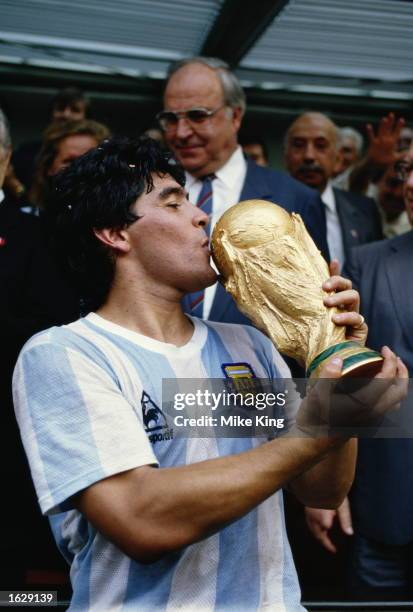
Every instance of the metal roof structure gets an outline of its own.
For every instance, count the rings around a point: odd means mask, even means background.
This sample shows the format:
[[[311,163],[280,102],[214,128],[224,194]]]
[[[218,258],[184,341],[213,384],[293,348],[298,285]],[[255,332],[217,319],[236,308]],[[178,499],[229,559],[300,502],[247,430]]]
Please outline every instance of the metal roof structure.
[[[391,107],[409,114],[413,105],[413,2],[408,0],[261,0],[257,2],[233,0],[0,0],[0,74],[9,86],[29,82],[34,86],[48,82],[54,85],[83,74],[91,88],[103,91],[113,88],[126,94],[156,92],[158,96],[169,62],[190,55],[213,55],[226,60],[237,71],[254,105],[277,108],[274,102],[285,106],[303,96],[317,96],[317,100],[328,98],[331,104],[368,103],[369,108]]]

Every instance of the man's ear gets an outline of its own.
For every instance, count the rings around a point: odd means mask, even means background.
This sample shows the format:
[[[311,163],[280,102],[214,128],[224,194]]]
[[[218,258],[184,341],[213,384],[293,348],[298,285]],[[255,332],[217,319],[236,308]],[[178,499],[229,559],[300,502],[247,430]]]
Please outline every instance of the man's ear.
[[[232,118],[233,125],[235,128],[236,132],[238,132],[240,128],[242,120],[243,114],[241,107],[233,107],[232,110],[233,113]]]
[[[333,176],[337,176],[339,174],[343,171],[343,155],[341,149],[340,149],[336,152],[336,156],[335,163],[333,169]]]
[[[129,237],[128,233],[126,229],[109,228],[99,229],[94,228],[93,231],[96,237],[104,244],[109,247],[114,251],[121,253],[125,253],[129,252],[130,248]]]

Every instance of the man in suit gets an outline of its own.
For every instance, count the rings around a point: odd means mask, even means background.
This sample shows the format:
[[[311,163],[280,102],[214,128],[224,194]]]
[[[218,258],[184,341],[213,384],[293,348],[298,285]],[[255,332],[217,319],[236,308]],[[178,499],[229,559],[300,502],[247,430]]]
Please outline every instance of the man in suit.
[[[283,173],[259,166],[244,157],[237,137],[245,109],[245,95],[235,75],[229,71],[227,64],[219,59],[196,57],[175,63],[170,70],[164,93],[164,111],[158,114],[158,120],[164,132],[166,142],[186,170],[186,186],[191,201],[199,204],[210,217],[210,229],[227,208],[241,200],[254,199],[263,199],[279,204],[289,211],[300,213],[311,235],[322,252],[328,257],[324,220],[318,195]],[[195,299],[189,297],[185,305],[188,311],[203,318],[218,321],[246,323],[247,319],[240,314],[231,298],[219,284],[205,290],[203,298]],[[210,186],[209,197],[204,197],[206,181]],[[191,307],[194,303],[198,308]]]
[[[381,239],[382,235],[380,216],[375,203],[372,199],[335,188],[331,183],[340,162],[340,142],[338,129],[328,117],[320,113],[310,112],[299,116],[288,129],[285,147],[285,162],[287,170],[294,178],[319,191],[323,202],[327,228],[327,240],[331,257],[338,260],[342,267],[352,248],[359,245]]]
[[[54,548],[49,527],[38,511],[31,480],[14,417],[11,394],[12,373],[19,352],[25,342],[35,333],[52,325],[69,322],[78,316],[78,307],[71,293],[61,280],[47,251],[44,247],[45,235],[39,218],[20,212],[14,199],[5,196],[2,188],[12,149],[7,119],[0,108],[0,285],[1,289],[0,312],[0,429],[2,436],[0,466],[0,482],[5,493],[0,512],[1,523],[8,526],[3,532],[0,545],[0,552],[7,561],[2,569],[0,580],[0,588],[5,589],[24,587],[25,572],[28,568],[47,570],[64,567]]]
[[[406,436],[402,438],[360,439],[355,482],[350,497],[354,536],[351,575],[353,597],[363,599],[413,599],[413,440]],[[361,309],[369,327],[367,345],[374,349],[386,344],[400,356],[408,368],[409,376],[413,377],[413,283],[411,279],[411,268],[413,260],[413,230],[394,238],[362,246],[353,250],[345,268],[361,298]],[[329,534],[336,511],[307,509],[307,520],[314,535],[328,548],[331,542]],[[400,178],[404,183],[404,196],[407,215],[413,228],[413,148],[398,164]],[[411,432],[411,407],[406,404],[401,416],[406,416]],[[338,520],[342,524],[339,510]]]

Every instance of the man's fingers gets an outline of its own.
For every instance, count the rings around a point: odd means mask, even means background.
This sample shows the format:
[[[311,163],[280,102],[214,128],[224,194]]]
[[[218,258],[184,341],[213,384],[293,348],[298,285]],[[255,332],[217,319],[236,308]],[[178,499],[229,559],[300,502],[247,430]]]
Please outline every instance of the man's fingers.
[[[352,284],[350,280],[345,278],[338,275],[333,275],[323,283],[322,287],[324,290],[329,292],[334,291],[340,291],[348,290],[352,288]]]
[[[317,539],[321,543],[323,547],[331,553],[335,554],[337,552],[337,548],[336,547],[331,540],[327,531],[322,531]]]
[[[336,513],[336,510],[320,509],[305,507],[305,513],[306,521],[309,529],[312,534],[320,543],[325,549],[332,553],[336,553],[336,548],[329,536],[329,531],[333,524]]]
[[[399,409],[401,403],[405,398],[408,392],[408,378],[396,378],[394,382],[381,396],[375,408],[378,414],[383,414],[390,411],[395,411]]]
[[[347,496],[343,503],[337,510],[337,515],[338,521],[344,533],[348,535],[353,535],[352,519],[350,507],[349,502]]]
[[[386,133],[391,130],[394,122],[394,115],[393,113],[389,113],[388,115],[381,118],[379,122],[378,129],[378,136],[382,136]]]
[[[334,378],[332,379],[340,378],[343,364],[343,360],[337,357],[334,357],[325,364],[322,369],[320,373],[320,379],[325,379]],[[318,386],[318,383],[315,385]]]
[[[342,312],[338,313],[333,313],[332,318],[333,322],[337,324],[342,326],[351,327],[355,329],[360,329],[364,326],[366,326],[364,319],[359,313],[355,312]]]
[[[369,144],[373,144],[372,143],[375,137],[373,126],[371,124],[367,124],[366,127],[367,139],[368,137]]]
[[[397,356],[397,373],[399,378],[404,379],[408,379],[409,377],[409,373],[407,368],[404,363],[399,356],[398,358]]]
[[[389,347],[384,346],[381,351],[383,358],[384,358],[382,368],[378,375],[374,378],[381,379],[392,379],[396,376],[398,365],[397,357]]]
[[[310,530],[314,535],[318,535],[320,531],[331,528],[336,514],[335,510],[306,507],[305,508],[305,516],[307,524]]]
[[[342,290],[337,293],[325,296],[323,300],[324,304],[328,307],[339,307],[344,306],[348,310],[354,311],[358,311],[359,307],[359,295],[357,291],[353,289],[349,288],[348,289]]]
[[[333,276],[338,276],[340,273],[340,264],[338,260],[336,259],[332,259],[329,265],[329,268],[330,274],[333,278]]]

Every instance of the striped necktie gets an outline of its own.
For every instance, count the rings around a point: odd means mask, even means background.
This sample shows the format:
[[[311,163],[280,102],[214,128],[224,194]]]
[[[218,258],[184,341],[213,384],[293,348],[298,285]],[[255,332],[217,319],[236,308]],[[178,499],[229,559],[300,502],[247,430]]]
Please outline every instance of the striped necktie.
[[[197,202],[197,207],[203,210],[204,213],[208,215],[209,219],[209,223],[205,228],[207,235],[210,236],[210,224],[212,212],[213,193],[212,186],[212,181],[216,178],[214,174],[204,176],[202,187]],[[205,289],[189,294],[188,299],[189,297],[190,314],[202,318],[203,314],[204,290]]]

